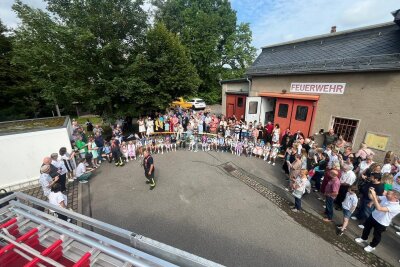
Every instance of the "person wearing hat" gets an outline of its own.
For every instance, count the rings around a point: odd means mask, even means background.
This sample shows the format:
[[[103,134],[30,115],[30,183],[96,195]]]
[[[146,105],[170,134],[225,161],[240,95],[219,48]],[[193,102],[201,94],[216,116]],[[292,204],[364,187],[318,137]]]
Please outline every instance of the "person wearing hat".
[[[45,164],[40,168],[41,174],[39,180],[39,182],[42,188],[44,197],[45,196],[48,197],[51,191],[51,187],[56,183],[58,182],[59,176],[55,176],[54,180],[49,174],[51,168],[49,164]]]

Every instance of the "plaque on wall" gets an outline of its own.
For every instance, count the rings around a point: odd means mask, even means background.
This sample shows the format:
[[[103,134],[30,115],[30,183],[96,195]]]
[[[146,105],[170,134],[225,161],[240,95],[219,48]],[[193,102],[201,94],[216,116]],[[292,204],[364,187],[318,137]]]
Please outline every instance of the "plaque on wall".
[[[367,132],[365,137],[364,141],[367,145],[370,148],[383,151],[386,151],[386,148],[389,140],[389,136],[384,134],[380,134],[371,132]]]

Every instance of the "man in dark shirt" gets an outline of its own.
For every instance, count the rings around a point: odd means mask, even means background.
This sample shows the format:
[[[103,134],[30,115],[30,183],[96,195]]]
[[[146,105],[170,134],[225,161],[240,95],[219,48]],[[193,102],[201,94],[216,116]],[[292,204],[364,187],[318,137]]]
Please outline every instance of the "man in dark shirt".
[[[102,155],[104,144],[104,140],[101,134],[101,132],[97,132],[95,135],[95,140],[94,140],[96,145],[98,148],[98,160],[100,164],[102,159],[103,161]]]
[[[351,218],[356,220],[356,219],[360,220],[361,224],[359,224],[359,226],[362,230],[364,227],[363,222],[370,216],[374,208],[372,203],[372,199],[369,198],[369,189],[372,187],[376,193],[377,196],[382,196],[384,191],[384,185],[380,183],[381,177],[381,173],[371,173],[369,177],[368,176],[369,182],[364,185],[359,192],[363,195],[362,196],[360,200],[360,205],[358,210],[354,216]]]
[[[334,129],[329,129],[329,131],[324,134],[324,144],[323,142],[324,147],[325,147],[331,144],[334,144],[338,138],[336,134],[334,133]]]
[[[150,190],[152,190],[155,188],[156,184],[154,178],[154,161],[152,157],[148,152],[147,149],[144,153],[143,168],[144,166],[145,176],[147,179],[146,183],[149,184],[150,184]]]

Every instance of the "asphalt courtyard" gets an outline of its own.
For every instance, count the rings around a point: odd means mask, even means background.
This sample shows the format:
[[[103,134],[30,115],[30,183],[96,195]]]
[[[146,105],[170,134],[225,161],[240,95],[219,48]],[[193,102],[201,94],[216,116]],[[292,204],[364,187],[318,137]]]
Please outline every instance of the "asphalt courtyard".
[[[116,167],[106,161],[87,185],[83,184],[83,191],[88,191],[90,198],[85,197],[83,201],[83,212],[87,215],[189,252],[227,266],[383,266],[388,264],[372,254],[367,255],[361,247],[345,236],[338,238],[334,232],[334,225],[327,225],[321,222],[320,217],[312,211],[295,214],[289,211],[290,196],[285,195],[282,189],[274,186],[276,179],[283,179],[279,166],[272,166],[259,159],[240,157],[227,153],[179,151],[154,155],[157,186],[153,191],[149,191],[149,186],[145,183],[144,172],[138,161],[129,162],[123,167]]]

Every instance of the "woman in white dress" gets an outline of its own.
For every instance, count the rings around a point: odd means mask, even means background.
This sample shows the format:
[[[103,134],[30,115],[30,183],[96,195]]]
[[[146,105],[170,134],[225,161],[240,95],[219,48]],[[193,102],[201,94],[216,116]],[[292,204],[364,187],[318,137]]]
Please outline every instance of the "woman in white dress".
[[[139,128],[140,139],[141,138],[143,138],[146,132],[145,122],[144,122],[143,118],[139,118],[138,122]]]
[[[273,135],[272,138],[272,142],[277,143],[279,142],[280,136],[280,128],[279,124],[276,124],[273,130],[272,135]]]
[[[149,117],[146,123],[147,130],[146,134],[149,136],[149,135],[154,133],[154,121],[150,118],[152,117]]]

